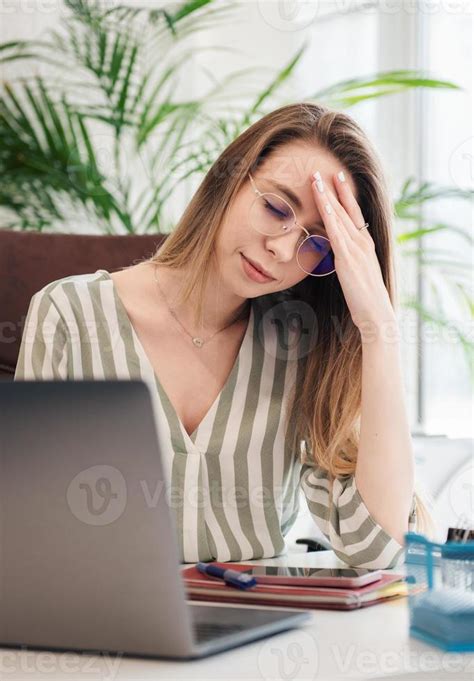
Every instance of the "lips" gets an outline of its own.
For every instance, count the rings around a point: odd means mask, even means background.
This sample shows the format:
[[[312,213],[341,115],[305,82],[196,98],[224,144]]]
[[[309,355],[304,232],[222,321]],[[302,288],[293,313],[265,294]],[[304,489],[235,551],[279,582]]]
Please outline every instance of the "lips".
[[[264,275],[272,279],[275,279],[270,273],[263,268],[260,264],[255,261],[254,261],[243,254],[242,254],[245,259],[256,269],[259,271]]]

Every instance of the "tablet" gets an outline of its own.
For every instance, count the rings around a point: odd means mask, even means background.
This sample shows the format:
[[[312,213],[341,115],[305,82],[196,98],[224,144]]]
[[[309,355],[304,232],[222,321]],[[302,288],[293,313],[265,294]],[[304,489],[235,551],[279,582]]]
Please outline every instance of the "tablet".
[[[275,566],[258,565],[248,568],[244,573],[254,576],[258,583],[279,585],[300,586],[324,586],[346,588],[352,588],[361,587],[379,580],[383,574],[378,570],[371,570],[363,568],[335,568],[331,569],[325,568],[297,567],[287,566],[283,567]]]

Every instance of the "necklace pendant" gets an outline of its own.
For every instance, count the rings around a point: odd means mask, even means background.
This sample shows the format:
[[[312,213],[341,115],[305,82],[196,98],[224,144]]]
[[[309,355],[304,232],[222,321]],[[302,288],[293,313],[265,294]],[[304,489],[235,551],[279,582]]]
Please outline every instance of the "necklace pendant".
[[[203,346],[204,342],[202,338],[198,337],[193,337],[192,340],[193,344],[197,347],[200,348]]]

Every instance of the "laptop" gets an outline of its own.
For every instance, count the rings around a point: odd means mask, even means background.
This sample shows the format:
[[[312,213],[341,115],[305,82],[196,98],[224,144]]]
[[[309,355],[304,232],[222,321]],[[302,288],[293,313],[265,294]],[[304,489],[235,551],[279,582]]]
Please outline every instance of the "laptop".
[[[166,492],[150,392],[146,384],[138,380],[109,381],[24,381],[0,383],[0,645],[55,650],[76,650],[99,653],[116,652],[126,655],[189,659],[203,657],[307,623],[311,616],[309,612],[193,603],[186,602],[174,516]]]

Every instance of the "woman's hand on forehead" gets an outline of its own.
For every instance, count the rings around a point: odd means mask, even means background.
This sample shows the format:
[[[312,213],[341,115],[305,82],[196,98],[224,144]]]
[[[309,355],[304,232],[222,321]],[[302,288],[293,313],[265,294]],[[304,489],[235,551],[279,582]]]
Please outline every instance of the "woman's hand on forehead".
[[[323,219],[333,252],[336,272],[354,323],[362,332],[363,326],[367,324],[379,326],[388,321],[393,321],[395,314],[388,292],[385,286],[373,239],[367,228],[361,229],[366,223],[360,207],[342,171],[333,174],[331,184],[323,182],[320,171],[315,171],[312,186],[314,200]]]

